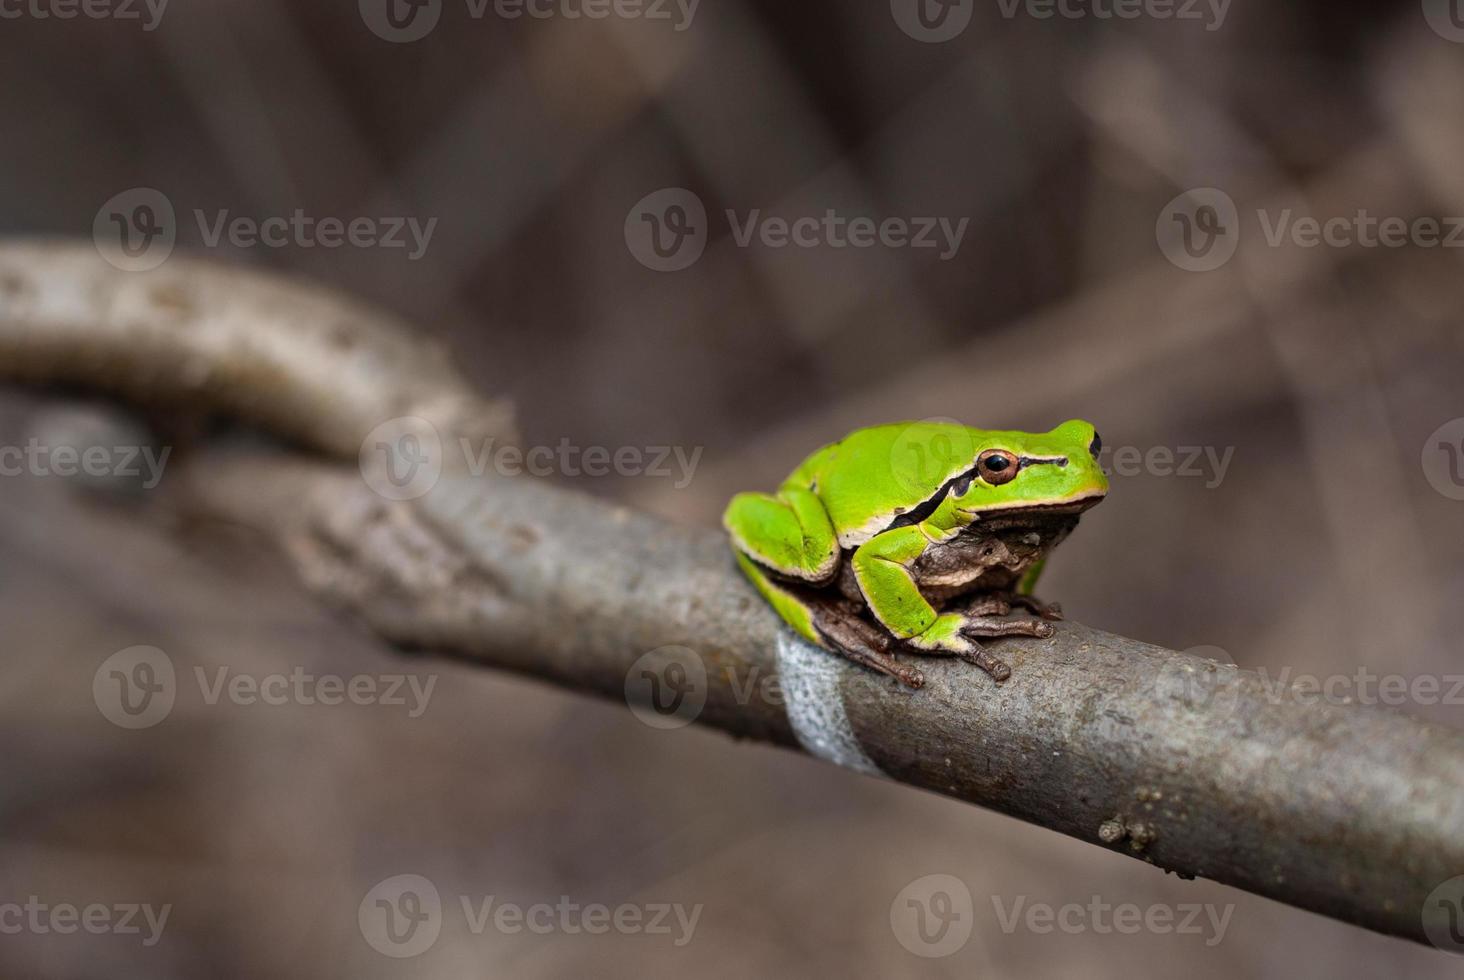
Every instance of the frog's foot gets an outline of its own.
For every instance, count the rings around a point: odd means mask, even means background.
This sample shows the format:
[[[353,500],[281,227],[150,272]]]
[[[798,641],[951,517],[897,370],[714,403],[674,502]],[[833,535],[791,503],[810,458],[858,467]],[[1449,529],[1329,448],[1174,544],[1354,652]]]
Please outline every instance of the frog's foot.
[[[894,644],[890,636],[862,618],[857,604],[848,601],[828,600],[810,601],[808,608],[813,625],[824,645],[857,664],[895,678],[908,687],[919,689],[924,686],[924,674],[918,668],[900,663],[892,654]]]
[[[971,637],[971,628],[982,626],[982,620],[955,613],[946,613],[941,615],[922,633],[905,641],[908,646],[927,655],[955,656],[979,667],[999,683],[1008,679],[1011,672],[1009,666],[993,656]]]
[[[966,637],[993,638],[1019,636],[1046,638],[1053,635],[1054,630],[1050,623],[1034,618],[1023,618],[1011,619],[995,616],[970,616],[960,632]]]
[[[987,637],[1012,636],[1029,636],[1044,638],[1053,635],[1053,628],[1047,623],[1034,618],[1004,619],[1014,605],[1032,608],[1023,596],[1001,593],[992,593],[978,596],[969,602],[961,611],[970,622],[969,627],[964,631],[968,636]],[[1047,612],[1043,619],[1059,619],[1061,614],[1052,614],[1050,608],[1034,599]]]

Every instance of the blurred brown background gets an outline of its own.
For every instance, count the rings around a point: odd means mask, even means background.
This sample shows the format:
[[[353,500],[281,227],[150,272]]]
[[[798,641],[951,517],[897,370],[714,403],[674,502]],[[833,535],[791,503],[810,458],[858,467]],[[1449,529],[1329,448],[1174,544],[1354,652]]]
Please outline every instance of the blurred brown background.
[[[383,304],[447,345],[481,388],[516,401],[528,444],[702,449],[694,478],[559,478],[683,522],[711,525],[732,491],[771,486],[811,448],[860,424],[926,416],[1044,430],[1071,415],[1094,419],[1110,448],[1202,454],[1191,475],[1165,472],[1162,455],[1126,474],[1054,561],[1043,589],[1080,621],[1172,647],[1218,646],[1242,666],[1320,675],[1450,676],[1459,670],[1464,503],[1439,442],[1464,439],[1461,388],[1461,253],[1445,247],[1269,244],[1278,216],[1464,216],[1464,52],[1443,4],[1233,4],[1180,17],[1037,16],[1041,5],[964,2],[945,14],[970,24],[940,44],[908,29],[913,4],[704,0],[689,24],[629,16],[509,18],[440,0],[433,29],[414,42],[383,38],[384,10],[367,3],[175,0],[153,18],[39,16],[65,0],[39,0],[0,21],[0,222],[6,234],[88,236],[103,202],[134,187],[159,189],[177,210],[179,248],[227,261],[300,271]],[[694,729],[656,732],[619,707],[452,663],[400,657],[308,600],[248,536],[182,525],[147,494],[100,494],[58,477],[4,477],[0,515],[0,610],[6,630],[0,902],[170,904],[162,936],[0,933],[0,971],[16,977],[766,975],[1435,977],[1458,972],[1456,960],[1203,881],[1190,882],[1002,817]],[[472,933],[455,900],[462,895],[516,903],[702,903],[694,936]],[[401,673],[437,680],[420,717],[394,706],[206,703],[191,676],[225,667],[236,673]],[[739,246],[724,215],[817,216],[970,219],[953,258],[932,249]],[[192,214],[263,217],[436,218],[425,255],[390,248],[208,245]],[[1224,935],[1003,930],[996,903],[1088,904],[1095,894],[1111,904],[1235,906]],[[165,650],[181,676],[177,706],[156,728],[120,730],[92,702],[92,677],[109,654],[140,643]],[[356,910],[375,882],[404,872],[429,877],[447,905],[438,942],[411,960],[383,957],[363,937]],[[903,948],[890,908],[903,888],[926,874],[955,875],[974,895],[973,936],[951,957],[920,959]],[[705,255],[677,273],[648,270],[626,244],[626,218],[646,195],[671,186],[692,191],[710,214]],[[1237,206],[1235,257],[1203,273],[1170,262],[1182,222],[1165,208],[1190,188],[1220,188]],[[7,445],[78,424],[61,392],[8,393],[0,423]],[[1399,709],[1464,725],[1459,704],[1404,703]]]

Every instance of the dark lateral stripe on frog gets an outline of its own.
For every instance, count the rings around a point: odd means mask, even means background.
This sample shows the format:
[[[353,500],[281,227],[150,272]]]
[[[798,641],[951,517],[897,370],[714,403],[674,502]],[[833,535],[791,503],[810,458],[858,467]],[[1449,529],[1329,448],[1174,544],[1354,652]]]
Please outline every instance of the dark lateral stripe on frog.
[[[974,463],[970,469],[950,479],[930,498],[906,513],[895,518],[881,532],[920,523],[930,516],[953,490],[957,497],[965,493],[974,477],[976,467]],[[1045,458],[1019,457],[1019,469],[1024,469],[1029,466],[1050,464],[1065,467],[1070,463],[1067,456]]]

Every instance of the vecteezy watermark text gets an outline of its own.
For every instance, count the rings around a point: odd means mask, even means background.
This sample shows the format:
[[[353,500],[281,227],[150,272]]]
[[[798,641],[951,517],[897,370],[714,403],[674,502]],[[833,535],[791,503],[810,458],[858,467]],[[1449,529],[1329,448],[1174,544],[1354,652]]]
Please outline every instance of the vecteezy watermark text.
[[[1319,216],[1297,213],[1293,207],[1256,209],[1254,213],[1261,239],[1268,248],[1446,248],[1464,247],[1464,217],[1376,215],[1364,207],[1342,214]],[[1155,234],[1162,253],[1173,264],[1188,271],[1212,271],[1228,263],[1242,239],[1242,213],[1228,193],[1216,188],[1195,188],[1179,194],[1166,205],[1156,221]]]
[[[554,445],[519,446],[488,438],[476,442],[464,436],[445,444],[434,424],[420,417],[404,416],[377,425],[363,440],[358,461],[363,478],[372,490],[390,500],[410,500],[423,496],[435,486],[448,464],[470,477],[481,477],[491,472],[500,476],[515,477],[524,475],[604,478],[609,475],[673,479],[676,490],[688,487],[705,448],[664,445],[605,447],[575,445],[566,436]]]
[[[463,895],[459,895],[457,904],[468,932],[478,937],[490,929],[504,935],[531,934],[603,935],[609,933],[670,937],[671,944],[681,948],[691,941],[704,907],[701,902],[689,907],[679,902],[649,902],[609,904],[595,902],[581,903],[564,894],[554,900],[525,904],[503,900],[494,895]],[[358,923],[362,936],[375,951],[394,958],[408,958],[425,952],[438,940],[446,911],[442,896],[433,881],[421,875],[403,874],[384,879],[369,890],[358,907]]]
[[[1212,32],[1222,28],[1232,0],[997,0],[998,8],[1003,19],[1012,20],[1022,15],[1037,20],[1136,20],[1140,19],[1204,21],[1205,30]]]
[[[33,436],[22,446],[0,446],[0,477],[15,477],[25,475],[40,477],[141,477],[144,489],[157,487],[172,448],[167,446],[157,449],[150,445],[112,446],[91,445],[84,447],[46,444]]]
[[[932,250],[939,261],[948,261],[957,254],[970,224],[969,217],[918,216],[914,217],[846,214],[829,207],[821,214],[767,215],[760,207],[743,212],[727,208],[725,216],[734,246],[745,249],[755,246],[774,251],[789,248],[867,249],[871,248]],[[624,223],[624,237],[630,253],[641,264],[656,271],[669,272],[687,268],[701,257],[711,232],[706,209],[698,194],[683,188],[664,188],[644,197],[631,208]]]
[[[1095,894],[1085,903],[1067,903],[1057,906],[1041,902],[1030,902],[1027,896],[1015,896],[1009,904],[1000,895],[992,895],[991,900],[999,928],[1005,934],[1010,935],[1021,929],[1040,935],[1056,931],[1068,934],[1094,933],[1104,935],[1170,934],[1202,936],[1205,946],[1214,946],[1223,941],[1235,908],[1233,902],[1219,907],[1209,903],[1156,903],[1144,906],[1133,903],[1112,903]]]
[[[1020,16],[1039,21],[1058,20],[1134,20],[1143,19],[1203,22],[1206,31],[1217,31],[1224,23],[1232,0],[996,0],[997,11],[1005,20],[1013,20]],[[942,43],[960,36],[971,24],[976,0],[890,0],[891,15],[901,30],[915,40],[928,43]]]
[[[1464,705],[1464,673],[1404,675],[1398,674],[1376,674],[1365,666],[1359,666],[1352,673],[1323,675],[1294,674],[1291,667],[1283,667],[1273,676],[1265,666],[1258,668],[1266,698],[1273,704],[1288,702],[1305,705],[1324,703],[1340,705],[1347,704],[1382,705],[1392,707],[1408,705]]]
[[[791,218],[764,215],[760,209],[753,209],[740,218],[736,210],[726,210],[733,240],[740,248],[747,248],[755,240],[765,248],[774,249],[790,247],[870,248],[878,246],[893,248],[941,249],[937,256],[940,261],[947,261],[955,256],[969,225],[969,218],[952,219],[941,217],[892,217],[880,219],[864,216],[847,217],[830,208],[821,216],[806,216]]]
[[[142,946],[149,947],[157,945],[172,910],[171,903],[157,906],[147,903],[91,903],[81,906],[69,902],[51,903],[31,894],[25,902],[0,902],[0,934],[11,935],[26,933],[39,935],[56,934],[64,935],[84,932],[95,935],[106,934],[141,936]]]
[[[288,215],[260,218],[233,215],[226,209],[215,211],[211,217],[200,208],[193,211],[203,243],[212,249],[224,241],[237,248],[250,248],[262,245],[269,248],[295,247],[332,249],[346,246],[365,248],[407,249],[406,258],[414,262],[425,254],[438,221],[434,216],[423,222],[415,217],[314,217],[297,208]]]
[[[1146,474],[1158,477],[1203,478],[1206,489],[1216,489],[1223,480],[1234,457],[1235,447],[1191,446],[1152,446],[1147,449],[1135,446],[1104,446],[1098,457],[1100,467],[1106,475],[1128,478]]]
[[[691,25],[701,0],[464,0],[465,11],[470,19],[481,20],[490,14],[501,20],[513,21],[525,18],[536,20],[594,21],[611,19],[669,22],[675,32],[685,32]],[[435,29],[443,13],[444,0],[358,0],[358,7],[362,20],[373,33],[385,41],[396,43],[410,43],[424,38]]]
[[[257,674],[237,672],[225,665],[209,668],[194,666],[192,674],[203,703],[211,707],[225,702],[238,707],[295,705],[332,707],[344,705],[402,708],[415,720],[426,712],[435,687],[437,676],[400,673],[342,675],[310,672],[297,665],[288,672]],[[178,675],[171,658],[159,648],[135,645],[110,655],[95,671],[92,686],[93,700],[102,716],[119,727],[130,729],[150,728],[162,722],[171,713],[178,695]]]
[[[210,249],[224,244],[239,249],[265,248],[334,249],[346,247],[402,250],[409,262],[423,258],[430,244],[439,219],[410,216],[364,215],[345,217],[310,215],[299,207],[284,215],[249,216],[222,209],[212,211],[196,208],[191,212],[200,242]],[[172,200],[156,188],[138,187],[121,192],[104,203],[93,220],[93,239],[100,254],[111,264],[126,271],[146,271],[160,266],[170,255],[177,242],[179,224]]]
[[[1071,902],[1059,906],[1031,901],[1027,895],[1013,896],[1009,901],[1001,895],[991,895],[991,904],[999,930],[1008,936],[1022,929],[1041,936],[1055,932],[1136,935],[1141,933],[1201,936],[1206,946],[1216,946],[1226,935],[1235,906],[1192,903],[1139,905],[1134,903],[1113,903],[1096,894],[1085,903]],[[908,884],[897,894],[890,908],[891,928],[897,940],[907,951],[926,958],[946,957],[960,951],[971,938],[977,911],[970,890],[962,879],[948,874],[929,874]]]
[[[169,0],[0,0],[0,20],[30,19],[37,20],[70,20],[79,17],[97,20],[140,21],[143,32],[151,32],[157,28],[165,12]]]

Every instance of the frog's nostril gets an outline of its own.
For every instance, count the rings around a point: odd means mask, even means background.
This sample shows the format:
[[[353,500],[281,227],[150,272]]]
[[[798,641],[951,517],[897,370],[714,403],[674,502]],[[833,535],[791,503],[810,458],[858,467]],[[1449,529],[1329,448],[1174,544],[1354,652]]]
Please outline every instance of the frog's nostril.
[[[1090,454],[1096,459],[1102,451],[1102,443],[1100,435],[1095,431],[1089,447]]]

